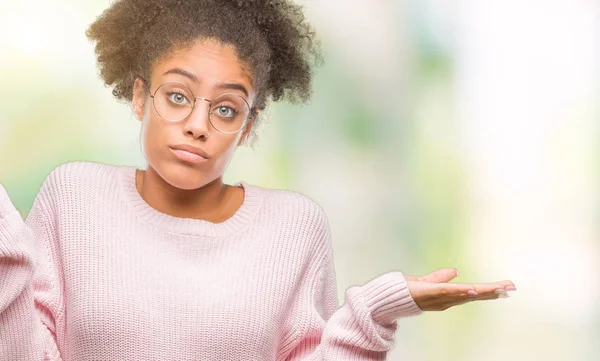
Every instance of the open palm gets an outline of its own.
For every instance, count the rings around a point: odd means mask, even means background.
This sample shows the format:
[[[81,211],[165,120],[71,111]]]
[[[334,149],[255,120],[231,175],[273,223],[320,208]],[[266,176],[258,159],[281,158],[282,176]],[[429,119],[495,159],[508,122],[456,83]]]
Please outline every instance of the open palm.
[[[456,283],[448,283],[453,279],[458,276],[457,270],[453,268],[446,268],[437,270],[424,276],[405,276],[408,282],[409,291],[412,297],[419,307],[424,311],[440,311],[445,310],[451,307],[467,303],[472,301],[487,300],[509,297],[508,291],[515,291],[516,289],[512,281],[502,281],[490,283],[481,283],[477,284],[467,283],[462,284]]]

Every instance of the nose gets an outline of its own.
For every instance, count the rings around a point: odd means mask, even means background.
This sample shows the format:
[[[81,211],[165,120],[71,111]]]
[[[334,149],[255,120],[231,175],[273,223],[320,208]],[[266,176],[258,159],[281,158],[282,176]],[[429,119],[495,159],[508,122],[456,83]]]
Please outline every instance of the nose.
[[[209,114],[210,104],[204,99],[200,98],[196,103],[191,113],[185,121],[183,129],[185,134],[193,136],[195,138],[207,138],[209,134],[210,123],[209,118]]]

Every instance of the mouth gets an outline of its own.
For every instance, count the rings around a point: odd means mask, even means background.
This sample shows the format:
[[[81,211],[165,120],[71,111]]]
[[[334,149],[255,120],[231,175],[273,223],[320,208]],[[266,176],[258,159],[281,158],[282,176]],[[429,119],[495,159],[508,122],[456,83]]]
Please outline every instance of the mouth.
[[[209,159],[208,155],[203,151],[197,148],[192,147],[188,146],[175,146],[170,148],[176,157],[183,161],[188,163],[197,164],[205,162]]]

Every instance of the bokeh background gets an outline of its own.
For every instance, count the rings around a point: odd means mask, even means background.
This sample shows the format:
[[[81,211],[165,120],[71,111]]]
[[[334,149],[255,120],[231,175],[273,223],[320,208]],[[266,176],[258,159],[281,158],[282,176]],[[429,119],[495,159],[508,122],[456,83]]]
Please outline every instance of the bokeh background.
[[[313,100],[305,106],[273,105],[253,147],[241,147],[225,175],[228,182],[246,181],[266,187],[291,189],[308,195],[324,207],[331,221],[340,303],[348,286],[364,283],[392,269],[410,274],[424,274],[441,267],[458,267],[463,282],[486,282],[511,278],[518,288],[511,298],[467,305],[400,321],[396,344],[389,361],[498,360],[600,361],[600,156],[600,2],[589,0],[474,0],[303,0],[309,19],[314,23],[322,40],[327,61],[316,76]],[[106,0],[25,0],[0,4],[0,180],[25,216],[46,175],[60,163],[77,160],[145,166],[139,145],[139,125],[128,106],[114,101],[97,76],[93,48],[84,35],[85,28],[111,3]]]

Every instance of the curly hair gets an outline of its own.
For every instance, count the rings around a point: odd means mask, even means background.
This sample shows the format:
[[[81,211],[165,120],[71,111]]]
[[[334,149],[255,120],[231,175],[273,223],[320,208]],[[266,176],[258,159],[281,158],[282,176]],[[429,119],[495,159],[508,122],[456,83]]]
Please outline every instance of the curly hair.
[[[307,21],[303,13],[303,7],[288,0],[117,0],[92,23],[86,32],[88,39],[96,42],[95,49],[100,75],[106,85],[113,88],[112,93],[118,100],[131,102],[135,78],[149,79],[152,66],[175,50],[184,49],[199,39],[214,39],[221,43],[232,45],[243,64],[250,67],[257,95],[253,111],[264,109],[269,101],[287,100],[293,103],[303,103],[310,99],[314,66],[322,62],[320,42],[316,38],[314,29]]]

